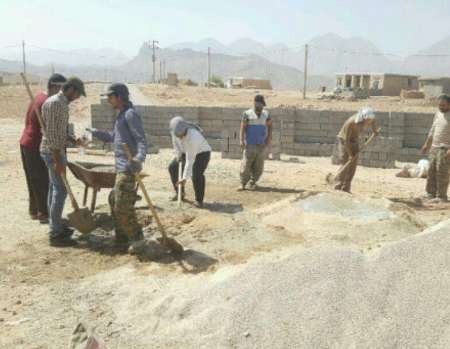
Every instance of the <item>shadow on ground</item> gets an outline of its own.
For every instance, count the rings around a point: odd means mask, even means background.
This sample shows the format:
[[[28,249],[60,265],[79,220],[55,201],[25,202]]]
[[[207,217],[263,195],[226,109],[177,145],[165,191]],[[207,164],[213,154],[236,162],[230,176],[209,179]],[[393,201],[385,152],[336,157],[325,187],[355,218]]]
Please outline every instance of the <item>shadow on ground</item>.
[[[196,274],[207,270],[213,265],[219,261],[201,252],[189,249],[181,253],[174,253],[160,243],[150,238],[137,245],[134,254],[140,262],[153,262],[163,264],[178,264],[184,272]],[[124,255],[128,255],[128,244],[120,244],[116,242],[113,231],[114,227],[112,219],[110,215],[106,213],[99,213],[95,215],[98,227],[93,233],[78,237],[78,245],[74,248],[89,250],[100,254],[109,256]],[[144,219],[149,219],[149,217],[139,217],[141,222]]]
[[[258,192],[270,192],[284,194],[300,194],[306,192],[305,190],[301,190],[289,188],[284,188],[266,187],[258,186],[256,190],[253,191]]]
[[[450,208],[450,204],[448,203],[430,203],[426,201],[424,201],[420,198],[404,198],[392,197],[387,199],[395,203],[400,203],[406,205],[411,208],[418,211],[439,211],[446,210]]]

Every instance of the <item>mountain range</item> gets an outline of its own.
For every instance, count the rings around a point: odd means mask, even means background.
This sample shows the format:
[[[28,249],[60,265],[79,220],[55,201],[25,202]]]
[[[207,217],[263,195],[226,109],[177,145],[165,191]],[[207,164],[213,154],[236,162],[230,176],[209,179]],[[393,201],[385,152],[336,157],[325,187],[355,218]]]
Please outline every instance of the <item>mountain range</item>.
[[[275,89],[301,89],[303,84],[303,76],[305,53],[305,46],[289,47],[283,43],[266,45],[251,39],[243,38],[226,45],[212,38],[193,42],[184,42],[158,50],[157,78],[159,74],[159,61],[166,60],[166,72],[176,72],[180,78],[202,82],[206,82],[206,54],[209,46],[212,53],[211,57],[213,74],[225,79],[238,76],[270,79]],[[319,35],[308,43],[308,88],[315,88],[323,85],[331,88],[334,84],[334,73],[339,72],[376,72],[440,76],[450,76],[450,36],[410,56],[403,58],[385,54],[370,41],[360,37],[344,38],[334,34]],[[70,75],[74,74],[88,80],[121,80],[133,82],[147,82],[151,80],[151,50],[143,44],[137,55],[130,59],[119,51],[110,49],[59,51],[40,50],[28,54],[29,72],[46,77],[51,70],[50,62],[58,72]],[[22,67],[21,63],[16,61],[0,60],[0,71],[11,72],[18,72]]]

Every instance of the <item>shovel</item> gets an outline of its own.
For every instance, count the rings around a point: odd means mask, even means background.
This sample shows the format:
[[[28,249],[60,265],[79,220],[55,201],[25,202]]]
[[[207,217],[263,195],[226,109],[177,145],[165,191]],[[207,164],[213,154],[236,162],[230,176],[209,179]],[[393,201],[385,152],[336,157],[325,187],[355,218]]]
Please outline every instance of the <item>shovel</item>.
[[[168,237],[164,227],[152,202],[145,187],[139,174],[136,172],[135,177],[137,182],[146,200],[152,215],[155,219],[162,236],[162,238],[158,239],[161,243],[163,245],[173,252],[178,254],[183,253],[184,250],[182,245],[178,243],[175,239]],[[127,144],[123,142],[123,148],[128,159],[130,162],[133,158],[132,155]]]
[[[80,209],[78,204],[67,180],[65,173],[61,174],[61,178],[68,193],[70,197],[74,211],[73,213],[68,214],[69,221],[72,226],[83,234],[87,234],[91,232],[96,228],[96,224],[94,220],[90,211],[86,208]],[[45,129],[43,120],[39,110],[33,103],[34,99],[28,82],[24,73],[20,73],[25,86],[31,102],[35,113],[37,116],[41,129],[42,134],[45,135]]]
[[[375,133],[372,133],[368,140],[365,142],[361,148],[358,153],[345,163],[345,164],[338,172],[334,177],[332,173],[328,173],[326,177],[326,180],[328,184],[332,184],[336,182],[336,180],[339,176],[342,173],[353,163],[357,160],[359,156],[366,147],[375,139],[376,135]],[[379,128],[378,133],[382,130],[380,129]]]

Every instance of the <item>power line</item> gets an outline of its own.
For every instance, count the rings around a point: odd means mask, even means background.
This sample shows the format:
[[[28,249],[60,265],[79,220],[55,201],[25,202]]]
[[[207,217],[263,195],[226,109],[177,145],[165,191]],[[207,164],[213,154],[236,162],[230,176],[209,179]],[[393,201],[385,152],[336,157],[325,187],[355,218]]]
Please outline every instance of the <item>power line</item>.
[[[17,48],[21,46],[20,44],[16,44],[14,45],[9,45],[1,47],[0,48],[0,49],[4,49]]]

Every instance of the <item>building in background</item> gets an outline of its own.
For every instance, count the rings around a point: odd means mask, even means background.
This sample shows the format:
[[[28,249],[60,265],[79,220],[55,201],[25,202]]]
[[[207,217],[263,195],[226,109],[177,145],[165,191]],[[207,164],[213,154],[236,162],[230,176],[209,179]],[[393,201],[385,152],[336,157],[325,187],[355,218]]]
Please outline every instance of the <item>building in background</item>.
[[[418,80],[418,76],[380,73],[340,73],[336,75],[336,87],[343,89],[361,89],[368,92],[369,95],[374,96],[400,96],[401,90],[417,90],[419,86]]]
[[[272,90],[272,87],[271,82],[272,81],[263,79],[255,78],[234,77],[230,79],[229,79],[226,85],[229,88],[233,88],[254,89],[263,89]]]
[[[426,98],[436,98],[443,94],[450,94],[450,77],[420,77],[419,80],[419,84],[420,90],[424,93]]]

